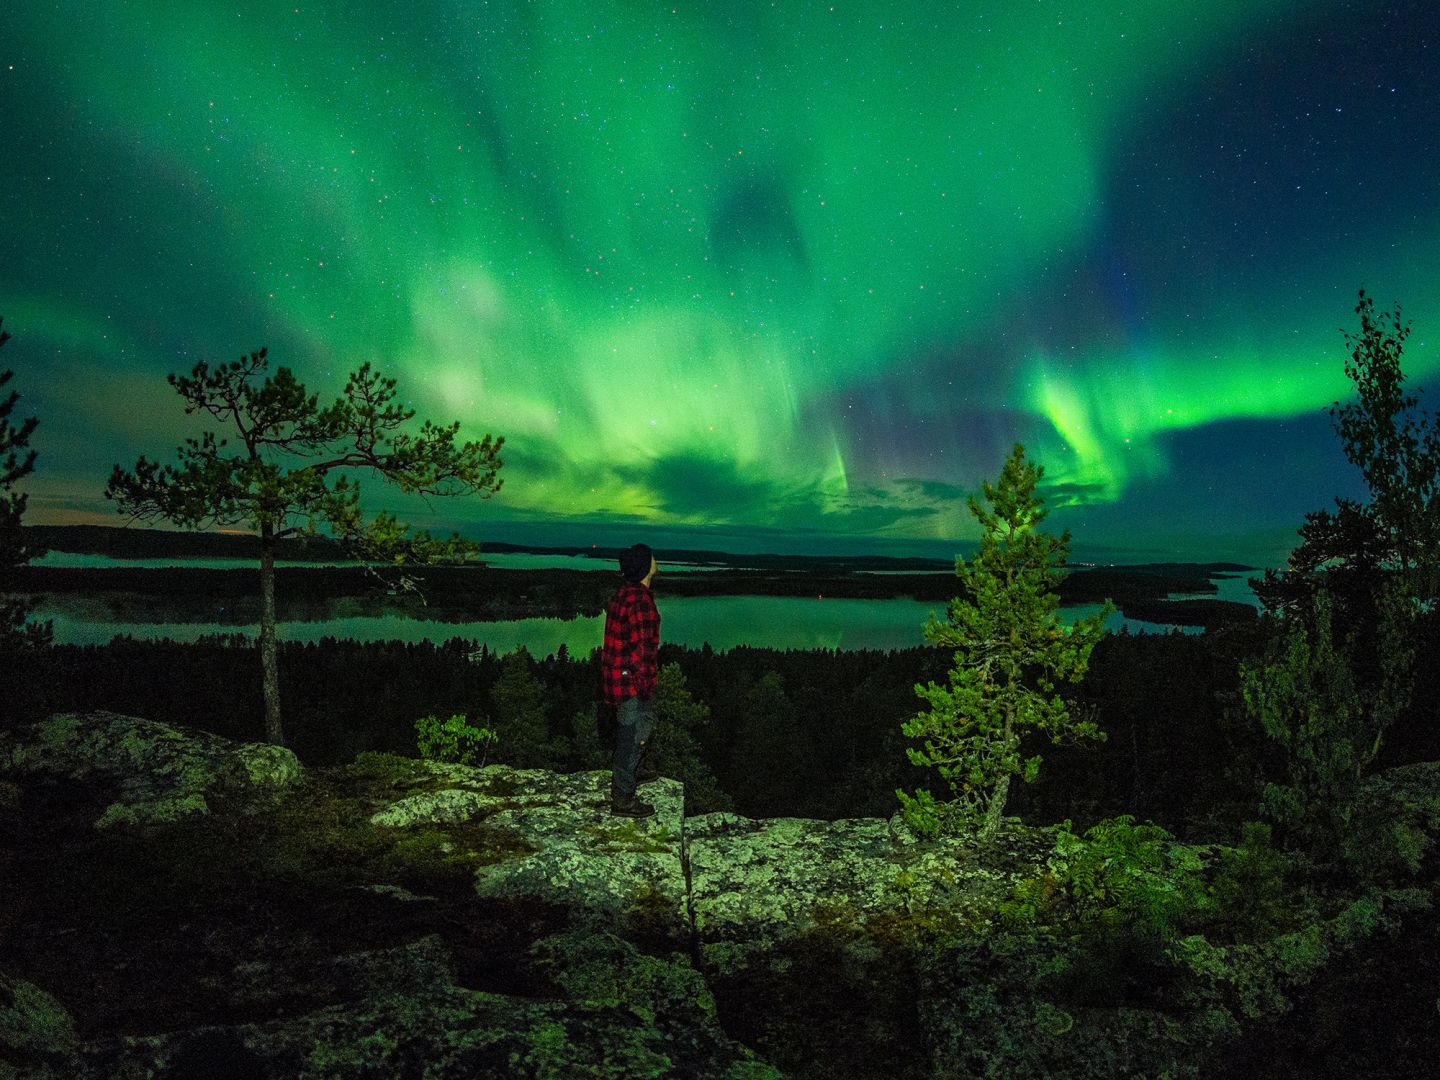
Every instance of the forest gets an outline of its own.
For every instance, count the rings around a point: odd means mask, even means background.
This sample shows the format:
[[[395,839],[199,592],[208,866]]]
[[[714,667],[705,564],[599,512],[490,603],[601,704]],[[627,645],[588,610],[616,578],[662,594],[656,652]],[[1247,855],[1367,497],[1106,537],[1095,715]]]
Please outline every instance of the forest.
[[[942,677],[950,656],[932,646],[886,652],[735,650],[721,653],[661,645],[661,666],[675,665],[683,693],[700,708],[673,708],[658,734],[662,770],[685,780],[695,813],[728,808],[749,816],[886,817],[895,811],[894,789],[925,779],[905,758],[900,724],[915,711],[915,683]],[[1013,812],[1039,825],[1071,817],[1079,826],[1121,812],[1156,821],[1183,838],[1203,842],[1229,836],[1254,812],[1258,786],[1275,767],[1275,748],[1241,707],[1237,670],[1263,644],[1259,626],[1202,634],[1108,634],[1096,647],[1074,706],[1093,714],[1108,738],[1091,746],[1049,748],[1037,783],[1017,789]],[[415,723],[421,716],[460,714],[499,733],[490,761],[563,770],[608,767],[614,719],[598,701],[598,657],[498,655],[457,637],[441,644],[326,640],[316,644],[281,643],[280,672],[289,744],[307,765],[342,765],[364,750],[415,753]],[[223,635],[192,645],[119,639],[106,646],[56,646],[17,657],[18,716],[36,719],[57,711],[102,708],[205,729],[239,740],[259,739],[260,677],[253,643]],[[1417,694],[1384,746],[1385,765],[1440,758],[1436,699]],[[1426,621],[1422,649],[1440,648],[1440,622]]]

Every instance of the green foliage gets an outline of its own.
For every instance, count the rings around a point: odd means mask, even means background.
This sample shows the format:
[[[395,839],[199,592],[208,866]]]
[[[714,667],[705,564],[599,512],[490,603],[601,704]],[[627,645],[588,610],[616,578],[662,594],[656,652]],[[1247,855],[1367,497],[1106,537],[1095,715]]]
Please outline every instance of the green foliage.
[[[1418,409],[1418,395],[1406,390],[1401,358],[1411,325],[1402,322],[1400,308],[1375,315],[1374,301],[1361,290],[1355,311],[1362,321],[1359,334],[1345,334],[1351,356],[1344,369],[1356,388],[1356,400],[1336,404],[1329,410],[1347,457],[1364,475],[1371,497],[1366,513],[1376,524],[1386,549],[1387,563],[1400,574],[1408,592],[1422,599],[1435,599],[1440,581],[1440,424],[1440,415]]]
[[[595,707],[580,709],[573,715],[571,723],[572,734],[568,751],[569,759],[575,768],[587,771],[610,767],[611,750],[606,747],[601,737]]]
[[[169,375],[169,382],[184,399],[186,413],[204,412],[238,432],[244,452],[226,452],[228,441],[209,431],[178,449],[180,466],[160,465],[142,457],[132,473],[115,466],[106,493],[122,510],[143,518],[163,518],[187,528],[229,524],[273,528],[277,537],[327,524],[341,538],[365,541],[365,528],[360,524],[359,487],[344,475],[330,476],[337,469],[369,468],[410,495],[491,494],[500,487],[498,453],[504,438],[455,445],[458,423],[442,427],[426,421],[417,437],[403,429],[415,413],[396,404],[395,380],[379,376],[367,362],[349,376],[342,396],[324,409],[286,367],[269,376],[265,348],[238,361],[213,368],[201,361],[188,377]],[[390,517],[383,515],[370,526],[368,539],[389,549],[406,539]],[[288,452],[305,462],[287,471],[273,460]]]
[[[1013,775],[1031,783],[1039,772],[1040,757],[1021,758],[1021,741],[1028,732],[1044,733],[1053,743],[1105,737],[1091,718],[1073,718],[1057,687],[1081,681],[1111,606],[1066,628],[1059,620],[1057,587],[1062,579],[1070,534],[1055,537],[1038,529],[1046,514],[1037,488],[1044,469],[1026,461],[1023,446],[1016,443],[996,485],[982,485],[989,511],[972,497],[968,507],[983,529],[980,547],[970,564],[956,560],[962,593],[950,603],[947,623],[931,618],[924,631],[928,641],[956,649],[948,685],[917,685],[915,691],[930,707],[902,725],[906,736],[925,740],[923,749],[906,748],[911,764],[934,766],[955,797],[943,812],[928,794],[912,798],[897,790],[905,817],[917,832],[932,834],[941,828],[978,829],[981,839],[992,837],[999,825]]]
[[[50,623],[27,623],[32,601],[14,595],[15,570],[45,553],[26,539],[21,523],[27,504],[27,494],[13,490],[20,480],[33,472],[36,453],[29,443],[39,421],[33,416],[16,426],[10,419],[20,394],[12,390],[0,403],[0,651],[43,646],[51,640]],[[0,389],[14,376],[9,369],[0,372]],[[0,318],[0,348],[10,339]]]
[[[1313,620],[1308,626],[1298,617],[1291,618],[1275,655],[1264,661],[1241,664],[1241,692],[1246,711],[1282,751],[1284,778],[1264,786],[1263,810],[1281,827],[1289,841],[1324,861],[1338,859],[1352,842],[1363,776],[1379,754],[1385,734],[1409,697],[1410,654],[1403,634],[1395,632],[1381,656],[1382,673],[1377,685],[1365,694],[1355,680],[1352,643],[1336,641],[1329,596],[1323,589],[1314,598]],[[1386,625],[1393,628],[1399,620],[1388,619]]]
[[[797,813],[803,785],[797,783],[797,770],[811,758],[807,734],[801,726],[797,709],[787,694],[784,678],[776,671],[764,671],[758,678],[741,684],[738,695],[740,705],[729,761],[731,775],[741,782],[732,784],[750,814],[763,805],[772,815],[783,816]]]
[[[1420,408],[1418,394],[1407,389],[1401,358],[1412,327],[1402,320],[1400,308],[1377,314],[1373,300],[1361,289],[1355,311],[1360,318],[1359,333],[1344,332],[1349,356],[1344,368],[1356,391],[1353,400],[1337,402],[1328,410],[1348,460],[1360,470],[1369,492],[1368,503],[1337,497],[1335,510],[1309,513],[1300,531],[1302,542],[1292,553],[1284,576],[1269,572],[1258,592],[1272,611],[1304,610],[1317,588],[1326,587],[1335,595],[1349,621],[1365,618],[1370,595],[1389,585],[1423,605],[1440,598],[1440,415]]]
[[[1241,942],[1265,940],[1294,925],[1304,914],[1304,905],[1289,879],[1291,872],[1290,863],[1273,845],[1272,829],[1267,823],[1245,822],[1238,847],[1221,850],[1210,889],[1211,899],[1207,931],[1220,939]]]
[[[1180,843],[1167,831],[1154,823],[1136,824],[1133,817],[1124,815],[1103,820],[1077,837],[1065,821],[1057,835],[1055,849],[1047,864],[1059,894],[1064,896],[1073,915],[1083,923],[1154,940],[1169,941],[1180,925],[1208,907],[1208,893],[1202,860],[1193,848]]]
[[[544,706],[544,689],[533,669],[533,659],[523,646],[504,657],[501,663],[501,674],[490,694],[493,707],[492,722],[504,745],[507,763],[523,768],[554,768],[558,763],[558,755],[550,743],[549,728]]]
[[[896,794],[901,804],[902,817],[916,834],[927,839],[960,832],[970,822],[954,802],[937,802],[928,789],[920,789],[912,796],[897,788]]]
[[[655,725],[647,755],[648,759],[661,774],[681,780],[685,786],[685,814],[690,815],[733,809],[732,800],[721,788],[714,773],[704,760],[699,736],[710,724],[709,706],[693,697],[679,664],[669,663],[660,667],[652,703],[655,713]]]
[[[272,742],[282,742],[276,655],[273,564],[277,540],[295,534],[314,535],[322,525],[348,545],[363,565],[464,559],[478,547],[455,534],[444,542],[411,530],[383,511],[369,523],[362,522],[359,487],[345,472],[365,468],[407,494],[491,496],[499,487],[501,437],[457,444],[458,422],[444,426],[425,421],[417,435],[405,429],[415,412],[396,404],[395,380],[382,377],[366,363],[349,375],[342,396],[324,408],[285,367],[269,375],[265,348],[235,362],[214,367],[200,361],[188,376],[169,375],[168,380],[183,399],[186,414],[202,412],[239,439],[235,449],[209,429],[177,449],[179,465],[160,465],[141,456],[132,472],[115,465],[104,493],[121,513],[143,520],[164,519],[186,529],[241,525],[259,533],[262,606],[259,641],[266,712],[266,735]],[[393,590],[416,588],[413,579],[404,575],[386,583]]]
[[[1362,881],[1399,883],[1420,873],[1426,856],[1434,845],[1433,833],[1412,822],[1398,819],[1404,811],[1389,802],[1371,803],[1362,796],[1357,802],[1350,829],[1342,838],[1340,851],[1343,863],[1355,878]]]
[[[1370,492],[1368,503],[1338,498],[1336,511],[1309,514],[1284,578],[1270,573],[1259,591],[1270,609],[1282,615],[1280,637],[1265,660],[1241,668],[1245,712],[1281,750],[1283,777],[1264,787],[1264,809],[1289,842],[1329,866],[1343,865],[1364,879],[1418,865],[1427,844],[1417,834],[1369,806],[1361,793],[1362,779],[1381,753],[1387,734],[1412,703],[1419,618],[1440,595],[1440,415],[1419,409],[1417,394],[1406,389],[1401,360],[1410,329],[1397,308],[1377,315],[1373,301],[1361,290],[1355,312],[1360,318],[1360,332],[1345,334],[1350,356],[1344,368],[1355,388],[1355,397],[1328,410],[1348,460],[1359,469]]]
[[[479,767],[483,767],[489,746],[498,740],[498,734],[490,728],[472,726],[465,715],[457,714],[442,722],[432,715],[421,718],[415,722],[418,753],[422,759],[463,764],[475,763],[476,754],[480,754]]]

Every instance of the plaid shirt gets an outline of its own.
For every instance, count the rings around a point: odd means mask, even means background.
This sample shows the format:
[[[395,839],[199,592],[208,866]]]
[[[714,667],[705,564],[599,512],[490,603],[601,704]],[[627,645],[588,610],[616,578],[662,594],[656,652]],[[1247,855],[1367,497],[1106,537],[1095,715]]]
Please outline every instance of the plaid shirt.
[[[637,582],[626,582],[609,602],[607,608],[601,659],[604,701],[616,705],[631,697],[651,698],[656,684],[660,617],[649,588]]]

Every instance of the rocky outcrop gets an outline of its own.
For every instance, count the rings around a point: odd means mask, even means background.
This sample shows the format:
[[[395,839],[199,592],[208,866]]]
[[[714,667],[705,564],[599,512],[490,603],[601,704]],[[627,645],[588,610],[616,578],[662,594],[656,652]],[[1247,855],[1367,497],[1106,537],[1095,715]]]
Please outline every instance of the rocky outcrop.
[[[917,841],[898,818],[825,821],[787,818],[753,820],[724,812],[687,819],[685,835],[696,936],[716,969],[772,952],[778,944],[822,930],[847,926],[858,933],[870,927],[892,934],[905,930],[983,929],[1015,883],[1047,855],[1052,842],[1046,831],[1013,828],[983,862],[976,859],[973,847],[959,840]]]
[[[231,1075],[328,1078],[422,1074],[429,1077],[708,1076],[753,1080],[780,1075],[722,1029],[713,996],[691,958],[679,833],[683,791],[673,780],[647,787],[662,814],[642,823],[609,815],[608,773],[562,775],[493,766],[485,770],[369,754],[346,769],[302,775],[289,754],[108,714],[61,717],[8,734],[0,745],[0,775],[9,792],[0,813],[0,1076],[70,1077]]]
[[[650,958],[613,934],[571,933],[543,938],[530,946],[536,968],[555,980],[561,995],[539,999],[457,987],[450,952],[439,936],[430,935],[401,948],[337,955],[301,975],[290,965],[255,964],[238,976],[251,991],[264,986],[263,1004],[296,989],[297,979],[320,984],[331,1002],[311,1011],[259,1022],[208,1025],[158,1033],[77,1041],[70,1016],[51,998],[31,985],[0,977],[0,1055],[0,1075],[95,1080],[116,1076],[199,1077],[206,1076],[332,1077],[418,1075],[437,1078],[598,1076],[624,1080],[637,1076],[711,1076],[733,1080],[763,1080],[779,1075],[726,1036],[716,1020],[714,1003],[700,975],[682,958]]]
[[[33,1075],[65,1075],[61,1070],[76,1057],[77,1042],[73,1019],[54,997],[28,982],[12,978],[0,971],[0,1077],[7,1076],[6,1069],[24,1067]]]
[[[1329,913],[1312,928],[1252,944],[1212,945],[1201,935],[1132,956],[1123,936],[1105,944],[1050,927],[1015,927],[1015,887],[1053,884],[1055,834],[1010,822],[984,853],[960,840],[918,840],[898,819],[749,819],[722,812],[685,819],[683,785],[664,778],[642,789],[658,814],[638,821],[609,813],[609,774],[460,766],[366,753],[344,769],[302,772],[288,753],[108,714],[58,716],[0,739],[0,1076],[224,1075],[342,1077],[422,1074],[431,1077],[894,1077],[1203,1075],[1244,1027],[1291,1011],[1294,989],[1346,970],[1353,949],[1429,910],[1431,886],[1377,893]],[[1440,824],[1440,767],[1414,766],[1372,784],[1375,804],[1392,805],[1421,856]]]
[[[293,753],[283,747],[256,743],[237,744],[217,736],[108,712],[82,714],[62,714],[0,736],[0,775],[13,783],[47,781],[75,784],[90,796],[104,795],[110,797],[94,821],[96,828],[171,823],[210,812],[217,802],[242,815],[273,807],[277,799],[301,781],[301,767]]]
[[[607,771],[565,774],[495,765],[481,769],[429,762],[397,763],[401,772],[389,784],[399,798],[377,810],[369,819],[373,825],[394,829],[463,824],[477,825],[509,858],[481,860],[474,873],[474,892],[483,899],[562,905],[630,932],[657,935],[680,944],[689,937],[689,917],[683,861],[684,788],[677,780],[662,779],[644,787],[645,798],[656,807],[656,816],[639,821],[610,814],[610,775]]]

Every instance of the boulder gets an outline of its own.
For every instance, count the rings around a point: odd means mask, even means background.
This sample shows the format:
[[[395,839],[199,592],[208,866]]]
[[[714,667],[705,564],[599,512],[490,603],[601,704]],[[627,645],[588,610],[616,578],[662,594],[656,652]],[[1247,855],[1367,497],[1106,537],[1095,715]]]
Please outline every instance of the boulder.
[[[322,1080],[422,1074],[434,1080],[469,1078],[633,1077],[702,1076],[743,1080],[778,1080],[780,1074],[724,1034],[716,1020],[713,1000],[684,956],[650,957],[611,935],[568,934],[535,942],[536,972],[550,978],[558,990],[554,997],[534,998],[472,990],[456,985],[450,956],[439,936],[427,936],[405,947],[339,956],[305,977],[328,988],[334,1002],[310,1012],[267,1021],[98,1040],[85,1046],[67,1075],[83,1080],[132,1075],[179,1080],[190,1077],[301,1076]],[[269,975],[282,989],[296,974],[278,969]],[[249,972],[249,982],[262,986],[264,971]]]
[[[238,744],[211,734],[104,711],[79,714],[57,714],[41,722],[0,734],[0,777],[21,786],[38,781],[70,782],[103,792],[110,800],[93,822],[96,828],[169,823],[209,813],[217,800],[241,815],[270,809],[279,797],[302,782],[302,769],[294,754],[284,747],[260,743]]]

